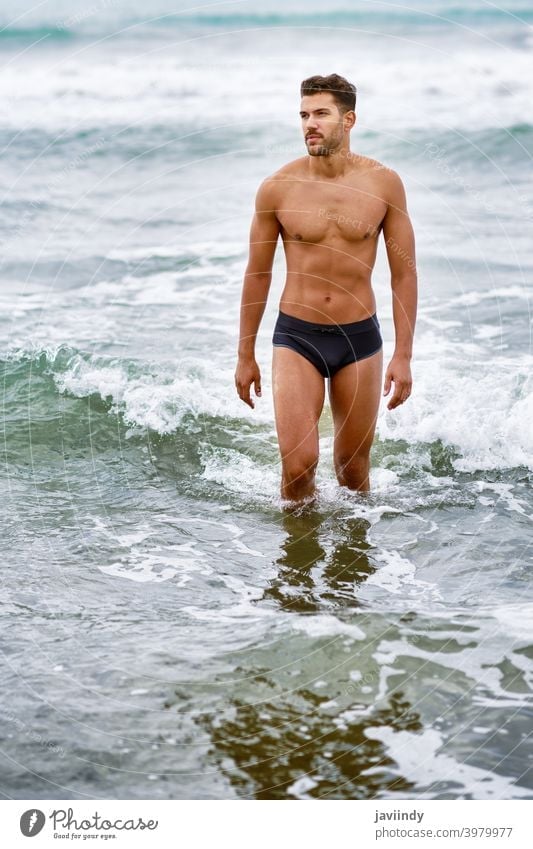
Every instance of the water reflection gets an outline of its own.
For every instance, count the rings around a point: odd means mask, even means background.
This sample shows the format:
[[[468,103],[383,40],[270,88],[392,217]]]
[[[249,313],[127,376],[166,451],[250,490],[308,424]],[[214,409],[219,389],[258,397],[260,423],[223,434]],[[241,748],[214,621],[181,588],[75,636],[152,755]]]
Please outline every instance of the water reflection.
[[[423,728],[420,717],[402,693],[391,694],[389,704],[372,710],[349,724],[334,721],[322,711],[328,698],[303,688],[291,694],[276,692],[274,681],[270,681],[270,699],[262,676],[263,684],[256,689],[257,705],[234,697],[229,709],[209,728],[213,746],[211,754],[221,770],[230,780],[240,796],[258,799],[317,798],[343,799],[406,798],[413,794],[415,786],[395,771],[396,765],[381,742],[366,735],[366,728],[384,727],[418,732]]]
[[[340,519],[327,518],[317,510],[308,510],[300,514],[285,514],[280,521],[286,535],[280,547],[281,552],[275,563],[278,569],[276,577],[270,581],[262,599],[275,600],[283,609],[301,613],[309,613],[333,609],[337,611],[361,606],[356,594],[357,587],[377,570],[371,559],[372,544],[366,539],[370,524],[366,519],[352,517]]]

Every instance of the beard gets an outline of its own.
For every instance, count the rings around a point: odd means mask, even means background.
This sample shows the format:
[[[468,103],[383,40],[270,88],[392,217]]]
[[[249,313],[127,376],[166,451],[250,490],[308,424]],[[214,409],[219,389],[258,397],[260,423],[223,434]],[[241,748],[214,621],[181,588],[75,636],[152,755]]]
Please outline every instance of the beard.
[[[322,144],[315,144],[307,149],[310,156],[326,156],[330,154],[331,150],[326,145]]]
[[[328,156],[335,152],[340,145],[341,139],[329,137],[331,138],[322,138],[310,144],[306,141],[307,150],[309,155],[314,156]]]

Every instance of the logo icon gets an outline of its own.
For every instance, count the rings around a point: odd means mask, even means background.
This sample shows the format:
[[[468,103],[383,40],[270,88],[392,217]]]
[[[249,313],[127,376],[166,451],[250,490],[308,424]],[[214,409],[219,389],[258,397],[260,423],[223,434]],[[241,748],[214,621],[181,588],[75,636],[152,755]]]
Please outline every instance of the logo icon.
[[[20,828],[23,835],[27,837],[32,837],[40,833],[45,823],[45,816],[43,812],[37,809],[30,809],[23,813],[20,819]]]

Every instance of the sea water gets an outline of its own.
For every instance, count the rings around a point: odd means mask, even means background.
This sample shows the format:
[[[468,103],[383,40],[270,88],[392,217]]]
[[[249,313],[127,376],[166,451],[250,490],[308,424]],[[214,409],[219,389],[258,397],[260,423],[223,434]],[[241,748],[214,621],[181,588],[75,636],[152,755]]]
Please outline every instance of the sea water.
[[[533,594],[531,575],[533,404],[530,297],[532,289],[533,11],[527,2],[344,2],[178,3],[106,2],[3,3],[0,24],[1,307],[3,511],[1,794],[15,798],[532,799]],[[378,159],[402,174],[416,236],[420,292],[411,399],[393,412],[382,402],[373,449],[370,497],[338,487],[332,464],[333,426],[327,401],[320,424],[319,498],[314,508],[286,513],[279,498],[280,465],[271,394],[271,337],[285,275],[281,245],[257,345],[264,390],[253,411],[239,400],[234,387],[240,298],[255,191],[264,177],[305,152],[298,118],[300,81],[313,73],[347,76],[359,89],[352,150]],[[373,277],[387,364],[394,348],[390,279],[383,241]]]

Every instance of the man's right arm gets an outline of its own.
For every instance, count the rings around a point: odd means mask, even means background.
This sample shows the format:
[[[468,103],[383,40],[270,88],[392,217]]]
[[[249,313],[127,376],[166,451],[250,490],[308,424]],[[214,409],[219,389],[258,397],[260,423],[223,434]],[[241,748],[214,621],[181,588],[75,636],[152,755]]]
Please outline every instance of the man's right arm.
[[[276,183],[268,178],[261,185],[256,195],[255,211],[251,226],[248,264],[245,273],[241,299],[238,353],[238,363],[235,379],[239,397],[253,408],[254,405],[250,398],[250,385],[254,382],[256,394],[260,394],[260,375],[255,358],[255,343],[259,327],[266,305],[272,277],[272,268],[275,251],[280,231],[280,225],[275,212],[275,197]]]

